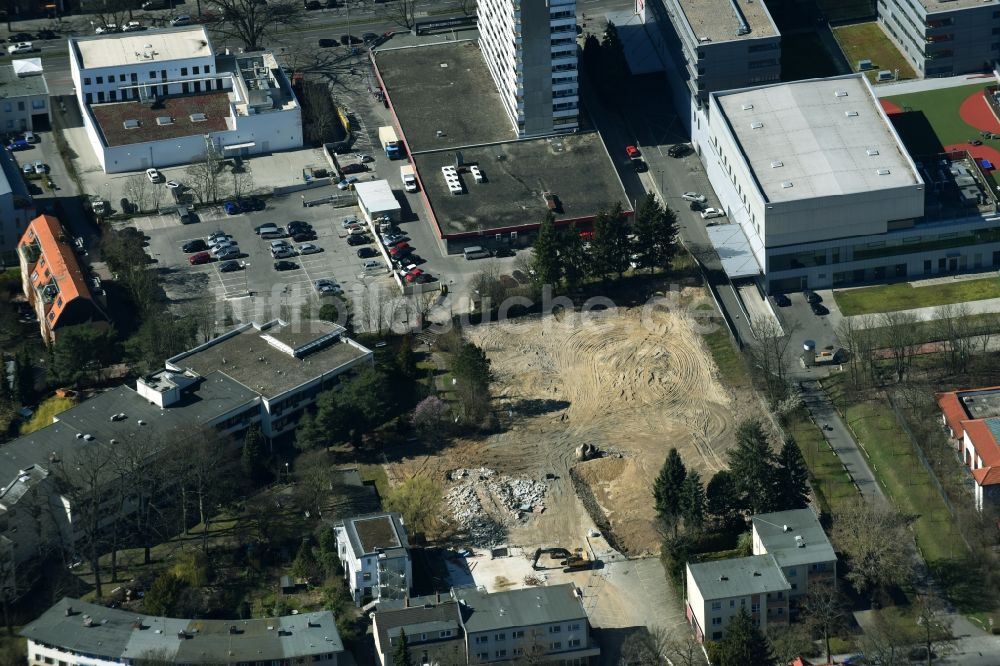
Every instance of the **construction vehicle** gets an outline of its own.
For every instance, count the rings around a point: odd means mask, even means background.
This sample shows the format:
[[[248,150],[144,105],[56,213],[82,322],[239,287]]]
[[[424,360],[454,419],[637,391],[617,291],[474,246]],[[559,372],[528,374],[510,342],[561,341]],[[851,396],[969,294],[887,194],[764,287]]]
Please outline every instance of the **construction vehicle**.
[[[586,550],[582,548],[577,548],[570,556],[560,562],[563,567],[563,572],[569,573],[570,572],[587,570],[591,568],[593,563],[590,559]]]
[[[543,570],[562,567],[563,572],[569,573],[569,572],[586,570],[592,568],[593,562],[584,548],[577,548],[572,552],[564,548],[539,548],[535,552],[532,564],[534,570]],[[558,560],[558,566],[540,566],[538,563],[543,554],[548,554],[550,560]]]

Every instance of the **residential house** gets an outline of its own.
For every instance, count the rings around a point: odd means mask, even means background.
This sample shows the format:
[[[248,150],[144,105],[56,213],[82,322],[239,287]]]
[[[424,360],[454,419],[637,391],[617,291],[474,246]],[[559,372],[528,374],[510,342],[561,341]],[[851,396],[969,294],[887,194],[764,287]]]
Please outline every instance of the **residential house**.
[[[789,593],[792,588],[773,555],[768,554],[698,563],[688,563],[686,567],[686,615],[699,641],[723,639],[729,621],[742,610],[748,612],[756,625],[764,632],[769,624],[787,625],[789,621]]]
[[[1000,387],[984,388],[938,393],[936,397],[942,412],[943,422],[964,466],[968,469],[973,481],[974,505],[977,510],[994,512],[1000,509],[1000,443]]]
[[[460,604],[448,595],[442,600],[440,594],[432,597],[407,599],[402,603],[397,602],[395,607],[384,609],[381,602],[373,618],[373,634],[379,666],[393,666],[394,655],[404,637],[412,664],[436,664],[440,666],[449,666],[467,663],[467,653]]]
[[[306,663],[332,666],[354,660],[344,660],[344,649],[333,615],[328,611],[305,613],[281,617],[232,620],[182,619],[151,616],[89,603],[65,597],[21,629],[20,635],[27,639],[28,666],[79,664],[89,666],[115,666],[121,664],[143,663],[196,665],[245,664],[289,665]]]
[[[350,590],[356,604],[360,606],[374,600],[403,599],[409,595],[412,584],[412,569],[406,532],[399,513],[379,513],[349,518],[337,523],[334,527],[339,557],[343,565]]]
[[[0,65],[0,131],[10,134],[32,130],[46,130],[50,127],[49,104],[49,91],[44,77],[41,58],[14,59],[8,64]]]
[[[792,620],[796,618],[802,598],[815,586],[822,583],[835,585],[837,558],[834,550],[814,511],[809,508],[755,515],[752,519],[752,546],[754,555],[773,555],[791,587],[789,594],[789,611]]]

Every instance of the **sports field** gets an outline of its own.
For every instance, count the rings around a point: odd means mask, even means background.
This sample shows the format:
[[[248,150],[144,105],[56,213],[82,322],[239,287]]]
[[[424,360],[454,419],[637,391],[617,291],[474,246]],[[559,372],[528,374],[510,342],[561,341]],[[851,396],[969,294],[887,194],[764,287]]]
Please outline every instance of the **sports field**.
[[[882,104],[911,155],[916,159],[952,150],[967,150],[978,160],[988,159],[994,166],[991,176],[997,182],[996,168],[1000,162],[1000,139],[987,139],[982,136],[983,131],[1000,133],[1000,123],[985,100],[984,93],[987,83],[985,78],[983,83],[951,88],[881,98]],[[972,145],[971,141],[983,141],[981,146]]]

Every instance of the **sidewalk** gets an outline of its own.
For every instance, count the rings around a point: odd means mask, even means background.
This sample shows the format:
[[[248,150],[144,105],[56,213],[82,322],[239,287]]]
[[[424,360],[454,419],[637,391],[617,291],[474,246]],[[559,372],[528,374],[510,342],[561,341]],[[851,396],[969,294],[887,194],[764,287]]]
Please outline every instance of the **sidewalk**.
[[[902,81],[903,82],[879,84],[873,88],[878,97],[884,97],[957,87],[979,83],[985,86],[996,82],[992,75],[972,74],[952,77]]]

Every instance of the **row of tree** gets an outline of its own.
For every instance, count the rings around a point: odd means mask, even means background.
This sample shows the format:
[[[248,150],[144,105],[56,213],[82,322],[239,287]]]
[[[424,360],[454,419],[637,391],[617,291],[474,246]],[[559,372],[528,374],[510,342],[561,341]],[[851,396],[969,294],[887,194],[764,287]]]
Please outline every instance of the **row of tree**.
[[[601,211],[594,220],[592,233],[586,241],[574,224],[557,230],[552,213],[543,220],[533,246],[533,268],[537,283],[557,288],[563,282],[570,291],[577,289],[589,278],[606,280],[613,275],[620,277],[633,266],[651,271],[668,269],[677,251],[677,221],[673,211],[662,206],[653,194],[648,194],[637,208],[631,225],[619,204],[610,211]]]

